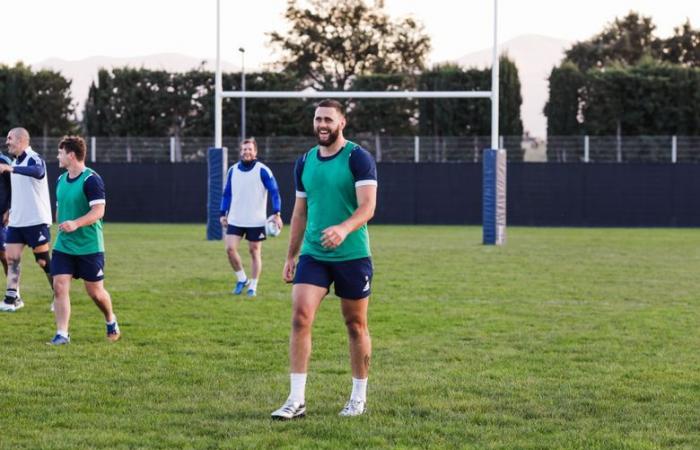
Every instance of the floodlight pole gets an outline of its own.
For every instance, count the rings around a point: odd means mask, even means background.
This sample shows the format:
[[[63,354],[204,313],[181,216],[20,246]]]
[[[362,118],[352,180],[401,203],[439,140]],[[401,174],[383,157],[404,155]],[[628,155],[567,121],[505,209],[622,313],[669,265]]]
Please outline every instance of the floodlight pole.
[[[215,137],[214,147],[222,149],[222,80],[220,56],[220,0],[217,0],[216,5],[216,62],[215,85],[215,99],[214,103],[215,127],[214,133]]]
[[[491,124],[491,149],[499,149],[499,68],[498,45],[498,0],[494,0],[494,22],[493,27],[494,31],[493,38],[492,61],[492,75],[491,98],[492,111]]]
[[[247,135],[246,130],[246,100],[245,93],[246,89],[245,78],[245,69],[244,60],[245,50],[242,46],[238,50],[241,54],[241,92],[244,94],[241,98],[241,142],[246,139]]]

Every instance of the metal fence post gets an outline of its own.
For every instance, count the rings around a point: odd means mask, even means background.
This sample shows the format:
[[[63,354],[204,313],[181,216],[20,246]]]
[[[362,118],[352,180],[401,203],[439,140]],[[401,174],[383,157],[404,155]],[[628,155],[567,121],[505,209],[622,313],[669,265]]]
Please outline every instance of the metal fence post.
[[[414,162],[417,163],[420,161],[420,137],[418,136],[414,136]]]
[[[92,136],[90,140],[91,144],[91,162],[94,163],[96,162],[96,137],[94,136]]]
[[[175,162],[175,137],[171,136],[170,139],[170,162],[173,163]]]
[[[504,136],[500,135],[502,136],[499,136],[499,149],[504,149]]]
[[[381,139],[379,134],[375,134],[375,155],[376,162],[381,162],[382,158]]]
[[[676,164],[677,160],[677,136],[673,134],[672,138],[671,157],[671,162]]]
[[[584,137],[584,162],[586,163],[590,162],[590,157],[589,159],[590,154],[589,137],[590,136],[586,135]]]

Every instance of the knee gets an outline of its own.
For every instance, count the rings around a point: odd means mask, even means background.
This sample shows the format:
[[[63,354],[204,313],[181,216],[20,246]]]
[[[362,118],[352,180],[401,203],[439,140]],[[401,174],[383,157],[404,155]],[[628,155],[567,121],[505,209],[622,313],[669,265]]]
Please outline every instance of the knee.
[[[103,293],[104,289],[100,287],[87,287],[86,285],[86,291],[89,297],[93,300],[99,300],[104,297]]]
[[[350,318],[346,318],[345,322],[349,337],[352,339],[357,339],[364,336],[368,334],[368,329],[366,321],[360,319],[355,317]]]
[[[50,270],[50,256],[48,251],[43,252],[35,253],[34,252],[34,256],[37,263],[44,271],[48,273]]]
[[[69,283],[68,281],[61,278],[54,278],[53,281],[53,287],[54,291],[57,295],[61,295],[69,290]]]
[[[292,318],[292,328],[294,332],[302,332],[307,330],[311,327],[312,320],[311,316],[304,311],[294,311]]]
[[[15,263],[15,264],[20,262],[21,254],[17,254],[13,252],[6,252],[5,254],[5,258],[8,263]]]
[[[235,247],[228,246],[227,248],[226,246],[226,251],[229,256],[235,256],[237,255],[237,251]]]

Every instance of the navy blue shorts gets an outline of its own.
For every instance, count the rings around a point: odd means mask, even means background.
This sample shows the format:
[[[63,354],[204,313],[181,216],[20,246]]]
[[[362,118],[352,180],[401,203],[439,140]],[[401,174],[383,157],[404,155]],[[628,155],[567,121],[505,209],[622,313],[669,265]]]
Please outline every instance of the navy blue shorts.
[[[50,228],[45,224],[40,224],[38,225],[23,227],[11,227],[13,226],[7,227],[6,244],[25,244],[33,248],[35,248],[45,244],[49,244],[51,240]]]
[[[266,232],[264,226],[258,227],[240,227],[233,225],[227,225],[227,235],[235,235],[239,236],[244,237],[249,241],[254,242],[258,241],[262,241],[266,239]]]
[[[330,290],[330,285],[334,283],[334,292],[339,298],[358,300],[369,296],[371,292],[371,284],[373,273],[372,261],[370,257],[344,261],[333,262],[318,260],[308,255],[301,255],[298,260],[293,284],[309,284],[322,287]]]
[[[4,251],[5,250],[5,246],[7,234],[7,227],[1,226],[0,227],[0,251]]]
[[[96,282],[104,279],[104,252],[85,255],[73,255],[54,250],[52,253],[51,266],[51,276],[62,275],[71,275],[77,279],[82,279],[89,282]]]

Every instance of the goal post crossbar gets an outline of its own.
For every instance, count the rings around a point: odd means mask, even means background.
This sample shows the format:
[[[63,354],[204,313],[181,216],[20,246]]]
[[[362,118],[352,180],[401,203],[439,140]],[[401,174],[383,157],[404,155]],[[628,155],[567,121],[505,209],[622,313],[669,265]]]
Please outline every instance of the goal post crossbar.
[[[484,160],[483,193],[482,208],[484,212],[483,228],[484,244],[504,245],[505,241],[506,215],[506,163],[505,150],[499,148],[499,70],[498,47],[498,0],[493,0],[493,41],[490,91],[316,91],[312,90],[298,91],[246,91],[244,82],[241,91],[224,91],[221,68],[220,15],[220,0],[216,0],[216,62],[214,100],[214,145],[212,154],[218,153],[225,154],[226,150],[222,146],[222,131],[223,127],[222,106],[223,98],[240,98],[243,105],[245,98],[297,98],[301,99],[320,98],[342,98],[409,99],[432,98],[487,98],[491,100],[491,149],[486,149]],[[210,195],[208,209],[208,222],[213,231],[207,233],[207,239],[221,239],[221,229],[218,225],[219,206],[217,202],[218,197]],[[210,166],[209,170],[217,172],[213,178],[210,174],[210,179],[221,181],[226,169],[226,162],[221,163],[216,157],[211,159],[217,163]],[[216,186],[215,190],[221,191],[224,186]]]
[[[247,91],[223,91],[221,94],[222,98],[285,98],[289,99],[296,98],[302,99],[315,98],[364,98],[387,99],[405,99],[428,98],[485,98],[489,99],[493,96],[491,91],[313,91],[309,90],[305,91]]]

